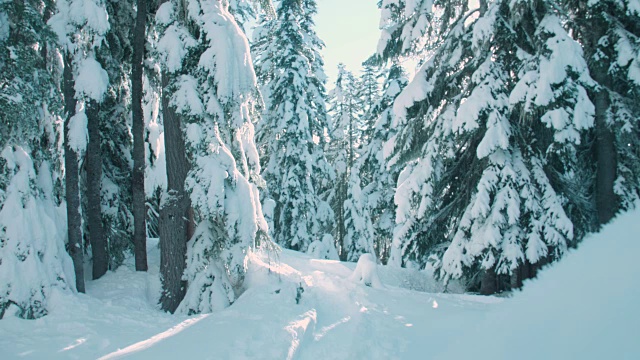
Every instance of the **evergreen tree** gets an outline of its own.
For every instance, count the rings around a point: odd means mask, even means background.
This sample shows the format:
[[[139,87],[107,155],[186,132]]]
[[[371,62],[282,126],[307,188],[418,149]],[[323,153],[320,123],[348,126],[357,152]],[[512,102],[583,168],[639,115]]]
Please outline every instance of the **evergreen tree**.
[[[374,109],[379,102],[381,96],[378,81],[378,76],[375,67],[368,62],[365,62],[362,73],[359,80],[358,97],[362,111],[362,115],[360,123],[361,131],[362,132],[360,140],[361,144],[368,144],[371,140],[375,126],[376,121],[379,114],[375,114]]]
[[[273,232],[275,241],[287,248],[305,251],[314,240],[322,240],[333,222],[333,214],[322,195],[324,189],[328,188],[334,175],[324,156],[325,132],[328,127],[324,103],[324,78],[321,59],[318,53],[322,44],[313,31],[309,9],[315,9],[315,1],[283,0],[276,9],[276,19],[266,20],[261,26],[263,33],[271,35],[271,42],[264,41],[255,49],[260,78],[264,82],[265,110],[257,135],[264,170],[263,175],[268,185],[266,197],[275,201],[273,220]]]
[[[357,165],[351,169],[349,181],[347,185],[347,194],[343,205],[344,213],[345,232],[343,250],[346,255],[346,261],[357,262],[362,254],[370,254],[375,257],[373,226],[370,215],[370,209],[360,186],[360,177]]]
[[[345,242],[347,231],[347,217],[345,205],[348,196],[351,173],[357,157],[357,148],[360,141],[360,121],[362,113],[358,96],[359,85],[352,73],[347,70],[343,64],[339,64],[337,77],[334,89],[330,91],[329,110],[333,117],[333,122],[331,132],[331,140],[327,151],[329,160],[336,172],[336,180],[330,195],[330,203],[335,215],[336,225],[334,231],[334,236],[341,259],[345,260],[349,257]]]
[[[324,70],[324,61],[320,52],[325,48],[325,44],[317,35],[314,29],[315,25],[313,18],[317,13],[317,7],[316,0],[301,0],[301,3],[303,11],[300,23],[303,39],[307,46],[304,47],[303,51],[309,62],[311,74],[307,79],[310,85],[308,91],[310,100],[309,105],[314,113],[315,117],[310,120],[311,131],[314,137],[319,137],[321,143],[326,145],[327,141],[326,136],[330,122],[326,107],[327,100],[326,87],[327,77]],[[324,194],[332,187],[332,183],[328,177],[319,181],[318,188],[319,193]],[[327,174],[333,171],[330,169],[322,169],[322,173]],[[325,161],[323,166],[327,166]]]
[[[586,95],[590,80],[579,44],[572,40],[564,28],[554,5],[542,0],[508,1],[480,2],[480,8],[467,12],[456,10],[450,12],[460,14],[432,55],[396,101],[397,117],[392,125],[399,130],[388,143],[391,166],[402,166],[395,198],[398,207],[390,262],[399,265],[428,265],[447,281],[452,278],[482,279],[480,290],[484,293],[496,292],[499,284],[497,275],[502,275],[518,286],[521,268],[545,261],[557,259],[574,239],[574,227],[565,210],[566,200],[548,169],[550,161],[562,163],[566,172],[572,171],[570,159],[581,139],[581,133],[593,123],[593,106]],[[444,21],[431,20],[434,25]]]
[[[394,133],[391,124],[393,120],[393,103],[395,99],[409,82],[407,76],[401,65],[394,62],[387,71],[386,78],[383,87],[383,93],[379,100],[374,104],[368,116],[376,120],[374,125],[366,130],[371,134],[363,150],[362,159],[359,166],[363,192],[370,210],[370,214],[374,233],[374,246],[379,260],[385,264],[389,256],[390,245],[393,234],[393,228],[395,224],[395,212],[394,197],[397,173],[388,167],[384,157],[384,145]]]
[[[235,301],[236,291],[242,288],[244,276],[244,261],[247,248],[268,240],[266,236],[266,223],[262,214],[255,182],[259,181],[260,165],[254,141],[252,118],[255,114],[254,105],[257,94],[256,82],[246,37],[230,12],[226,1],[195,1],[185,9],[180,1],[164,3],[158,11],[155,17],[164,30],[158,48],[168,72],[172,73],[170,86],[165,88],[170,98],[168,105],[180,119],[180,128],[184,141],[189,171],[184,183],[194,210],[193,218],[197,223],[195,232],[187,246],[186,268],[182,277],[163,278],[164,299],[170,299],[180,295],[181,279],[187,282],[185,297],[177,310],[186,313],[207,312],[225,307]],[[178,253],[170,259],[164,258],[162,266],[166,267],[183,255],[178,247],[169,249]],[[177,301],[163,301],[163,308],[173,311]],[[165,201],[184,201],[170,194]],[[165,115],[165,133],[168,137],[167,119]],[[169,192],[172,186],[169,174]]]
[[[4,85],[0,91],[0,212],[0,319],[13,308],[20,318],[34,319],[47,314],[48,298],[53,288],[66,289],[73,288],[73,273],[71,261],[64,250],[65,229],[61,224],[64,218],[64,204],[62,200],[61,165],[61,117],[62,108],[56,83],[59,79],[60,70],[52,60],[56,55],[52,44],[56,37],[46,23],[53,10],[53,2],[11,1],[0,4],[0,18],[2,22],[0,33],[0,80]]]
[[[97,53],[97,57],[107,73],[110,80],[107,92],[100,106],[99,121],[101,163],[102,176],[100,186],[101,215],[109,262],[109,268],[113,270],[122,264],[126,255],[133,251],[132,179],[131,101],[131,79],[132,29],[134,25],[133,3],[125,1],[108,1],[105,6],[109,15],[110,30],[106,35],[104,44]]]

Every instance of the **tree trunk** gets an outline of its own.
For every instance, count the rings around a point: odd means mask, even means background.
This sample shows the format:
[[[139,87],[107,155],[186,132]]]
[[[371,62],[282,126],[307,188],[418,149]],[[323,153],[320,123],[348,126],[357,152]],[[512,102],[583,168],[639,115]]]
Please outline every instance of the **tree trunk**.
[[[612,80],[609,71],[610,61],[596,59],[602,37],[606,35],[609,20],[605,19],[606,15],[603,13],[592,18],[584,32],[588,37],[585,47],[585,53],[590,60],[589,65],[591,76],[600,87],[590,94],[595,107],[595,132],[596,138],[594,143],[595,149],[594,154],[596,162],[596,176],[595,193],[597,217],[599,225],[605,224],[611,220],[617,211],[617,199],[614,190],[617,168],[615,137],[608,125],[607,120],[610,103],[608,92],[612,84]]]
[[[336,194],[337,202],[337,210],[335,214],[337,231],[337,236],[336,240],[339,253],[339,257],[341,261],[346,261],[348,256],[347,250],[345,247],[344,240],[346,236],[344,204],[346,200],[347,196],[347,191],[348,181],[346,171],[341,177],[337,185],[337,196]]]
[[[134,225],[135,266],[137,271],[148,271],[146,246],[146,217],[144,179],[146,162],[145,161],[144,121],[142,105],[143,87],[143,57],[145,45],[145,32],[146,26],[147,0],[137,0],[137,12],[133,48],[132,71],[132,117],[133,151],[132,196],[132,210]]]
[[[518,289],[522,287],[523,275],[523,270],[527,265],[522,263],[519,267],[514,270],[510,276],[510,290],[514,290]]]
[[[497,293],[497,278],[494,267],[484,271],[481,282],[480,294],[484,295],[491,295]]]
[[[67,55],[64,60],[63,81],[63,91],[65,103],[65,109],[66,115],[64,127],[65,183],[67,209],[68,244],[70,255],[73,261],[76,280],[76,288],[78,292],[85,293],[82,238],[79,189],[78,159],[78,155],[70,146],[68,128],[70,119],[75,113],[76,104],[72,66],[72,61],[71,57]]]
[[[102,222],[101,193],[102,169],[101,138],[100,133],[100,104],[94,100],[89,100],[86,105],[86,112],[88,120],[88,131],[89,139],[87,147],[86,160],[87,182],[87,222],[90,242],[92,250],[93,260],[93,279],[97,279],[103,276],[108,269],[108,256],[107,243]]]
[[[188,214],[187,233],[187,241],[188,241],[192,238],[195,233],[196,226],[195,219],[195,214],[194,210],[190,205],[188,211],[187,209]]]
[[[607,223],[615,216],[617,209],[617,198],[614,192],[614,185],[616,178],[617,164],[615,142],[615,138],[613,133],[607,124],[607,113],[609,106],[609,102],[608,95],[604,89],[596,93],[595,100],[596,119],[595,117],[596,137],[595,141],[597,166],[596,179],[596,205],[599,225],[603,225]]]
[[[189,169],[181,127],[180,120],[174,109],[170,107],[166,89],[169,82],[167,73],[162,73],[162,86],[163,90],[162,97],[167,175],[167,192],[161,201],[159,233],[160,237],[161,259],[160,269],[163,289],[160,301],[163,310],[173,313],[184,297],[186,290],[186,283],[181,279],[186,267],[186,246],[188,238],[190,201],[184,187],[187,174]]]

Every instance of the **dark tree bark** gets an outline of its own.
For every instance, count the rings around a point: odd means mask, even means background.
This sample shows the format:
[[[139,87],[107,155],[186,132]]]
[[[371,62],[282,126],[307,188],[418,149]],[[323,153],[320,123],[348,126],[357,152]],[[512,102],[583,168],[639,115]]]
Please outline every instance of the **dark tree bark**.
[[[596,162],[596,177],[595,192],[597,216],[599,225],[607,224],[614,216],[617,211],[618,203],[614,190],[617,168],[615,137],[611,129],[608,125],[608,114],[610,105],[609,92],[612,87],[612,80],[609,71],[610,61],[604,60],[595,60],[594,56],[598,54],[601,38],[606,35],[608,24],[604,14],[600,14],[592,19],[589,23],[589,30],[584,33],[589,35],[585,53],[590,57],[589,68],[592,77],[599,86],[591,95],[595,108],[595,132],[596,138],[594,143],[595,149],[594,154]]]
[[[510,289],[514,290],[522,287],[523,275],[523,270],[526,266],[526,264],[521,264],[518,268],[514,270],[512,274],[510,276]]]
[[[594,105],[595,105],[596,115],[595,121],[596,133],[595,149],[597,165],[596,178],[596,204],[598,220],[599,225],[603,225],[609,222],[615,215],[617,211],[617,197],[614,191],[614,185],[616,177],[617,167],[617,161],[614,134],[607,124],[607,113],[609,106],[609,100],[606,90],[601,90],[596,93]]]
[[[490,269],[486,270],[485,271],[482,276],[480,291],[481,295],[491,295],[497,293],[497,278],[494,266]]]
[[[195,212],[193,208],[194,207],[189,206],[189,209],[187,210],[188,218],[187,216],[188,221],[187,226],[187,241],[188,241],[192,238],[195,233],[196,226],[195,219]]]
[[[75,114],[76,103],[72,67],[72,61],[71,57],[67,55],[64,60],[63,81],[63,92],[64,96],[66,117],[64,127],[65,183],[67,209],[68,243],[70,255],[73,261],[76,280],[76,288],[78,292],[85,293],[82,238],[79,189],[78,156],[76,152],[70,147],[69,140],[68,128],[71,117]]]
[[[86,112],[88,120],[88,132],[89,138],[86,156],[87,186],[87,222],[90,242],[92,250],[93,260],[93,279],[97,279],[104,275],[108,269],[108,258],[107,243],[102,222],[101,193],[102,169],[102,162],[99,112],[101,107],[98,102],[94,100],[89,100],[86,105]]]
[[[161,259],[160,269],[163,289],[160,301],[161,306],[164,311],[174,312],[184,297],[186,290],[186,284],[182,279],[186,264],[186,245],[188,240],[190,200],[185,190],[185,181],[189,169],[181,127],[180,120],[174,109],[170,107],[166,89],[168,85],[168,74],[162,73],[162,80],[163,93],[162,97],[167,175],[167,191],[161,204],[159,233],[160,237]]]
[[[133,48],[132,71],[132,114],[133,154],[132,193],[132,210],[134,223],[135,271],[148,271],[146,246],[146,213],[145,202],[146,198],[144,186],[145,158],[144,121],[142,105],[143,87],[143,59],[145,44],[145,37],[147,6],[147,0],[137,0],[137,12]]]

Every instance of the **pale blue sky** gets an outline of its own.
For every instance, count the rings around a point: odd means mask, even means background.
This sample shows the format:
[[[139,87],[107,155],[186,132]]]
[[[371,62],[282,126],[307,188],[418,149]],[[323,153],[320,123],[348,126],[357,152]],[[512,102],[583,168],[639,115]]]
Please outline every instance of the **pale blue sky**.
[[[377,0],[317,0],[318,12],[315,18],[317,35],[325,42],[326,47],[323,53],[325,62],[325,70],[329,78],[328,89],[333,89],[338,63],[342,62],[356,75],[360,75],[361,63],[375,52],[380,34],[378,28],[380,13],[377,7]]]

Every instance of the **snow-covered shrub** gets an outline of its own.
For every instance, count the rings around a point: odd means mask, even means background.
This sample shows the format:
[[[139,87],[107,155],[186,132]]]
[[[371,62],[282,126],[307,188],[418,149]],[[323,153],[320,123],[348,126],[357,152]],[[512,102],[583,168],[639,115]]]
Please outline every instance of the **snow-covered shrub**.
[[[43,162],[36,173],[32,157],[20,146],[6,146],[0,154],[0,176],[10,179],[6,188],[0,190],[0,319],[11,305],[15,305],[19,310],[16,315],[22,318],[32,319],[47,315],[47,298],[54,287],[67,289],[74,284],[73,269],[70,258],[63,248],[66,234],[64,208],[56,205],[52,198],[53,184],[49,163]]]
[[[285,247],[306,252],[310,244],[328,232],[333,222],[333,213],[328,207],[323,194],[331,185],[334,175],[325,157],[324,148],[326,141],[325,130],[330,126],[325,107],[325,77],[319,52],[324,45],[315,33],[311,17],[315,12],[315,1],[284,0],[278,3],[276,19],[264,18],[256,31],[253,51],[256,58],[256,69],[264,97],[264,109],[262,121],[258,123],[256,137],[264,170],[263,175],[267,184],[266,191],[263,195],[266,204],[269,198],[275,201],[272,213],[274,241]]]
[[[375,288],[384,288],[384,286],[380,280],[377,269],[377,265],[375,256],[371,254],[366,253],[361,255],[357,263],[356,268],[350,277],[349,280],[360,283]]]
[[[311,243],[307,251],[307,254],[314,258],[320,259],[331,260],[339,260],[338,252],[336,250],[333,237],[329,234],[325,234],[322,240],[316,240]]]

